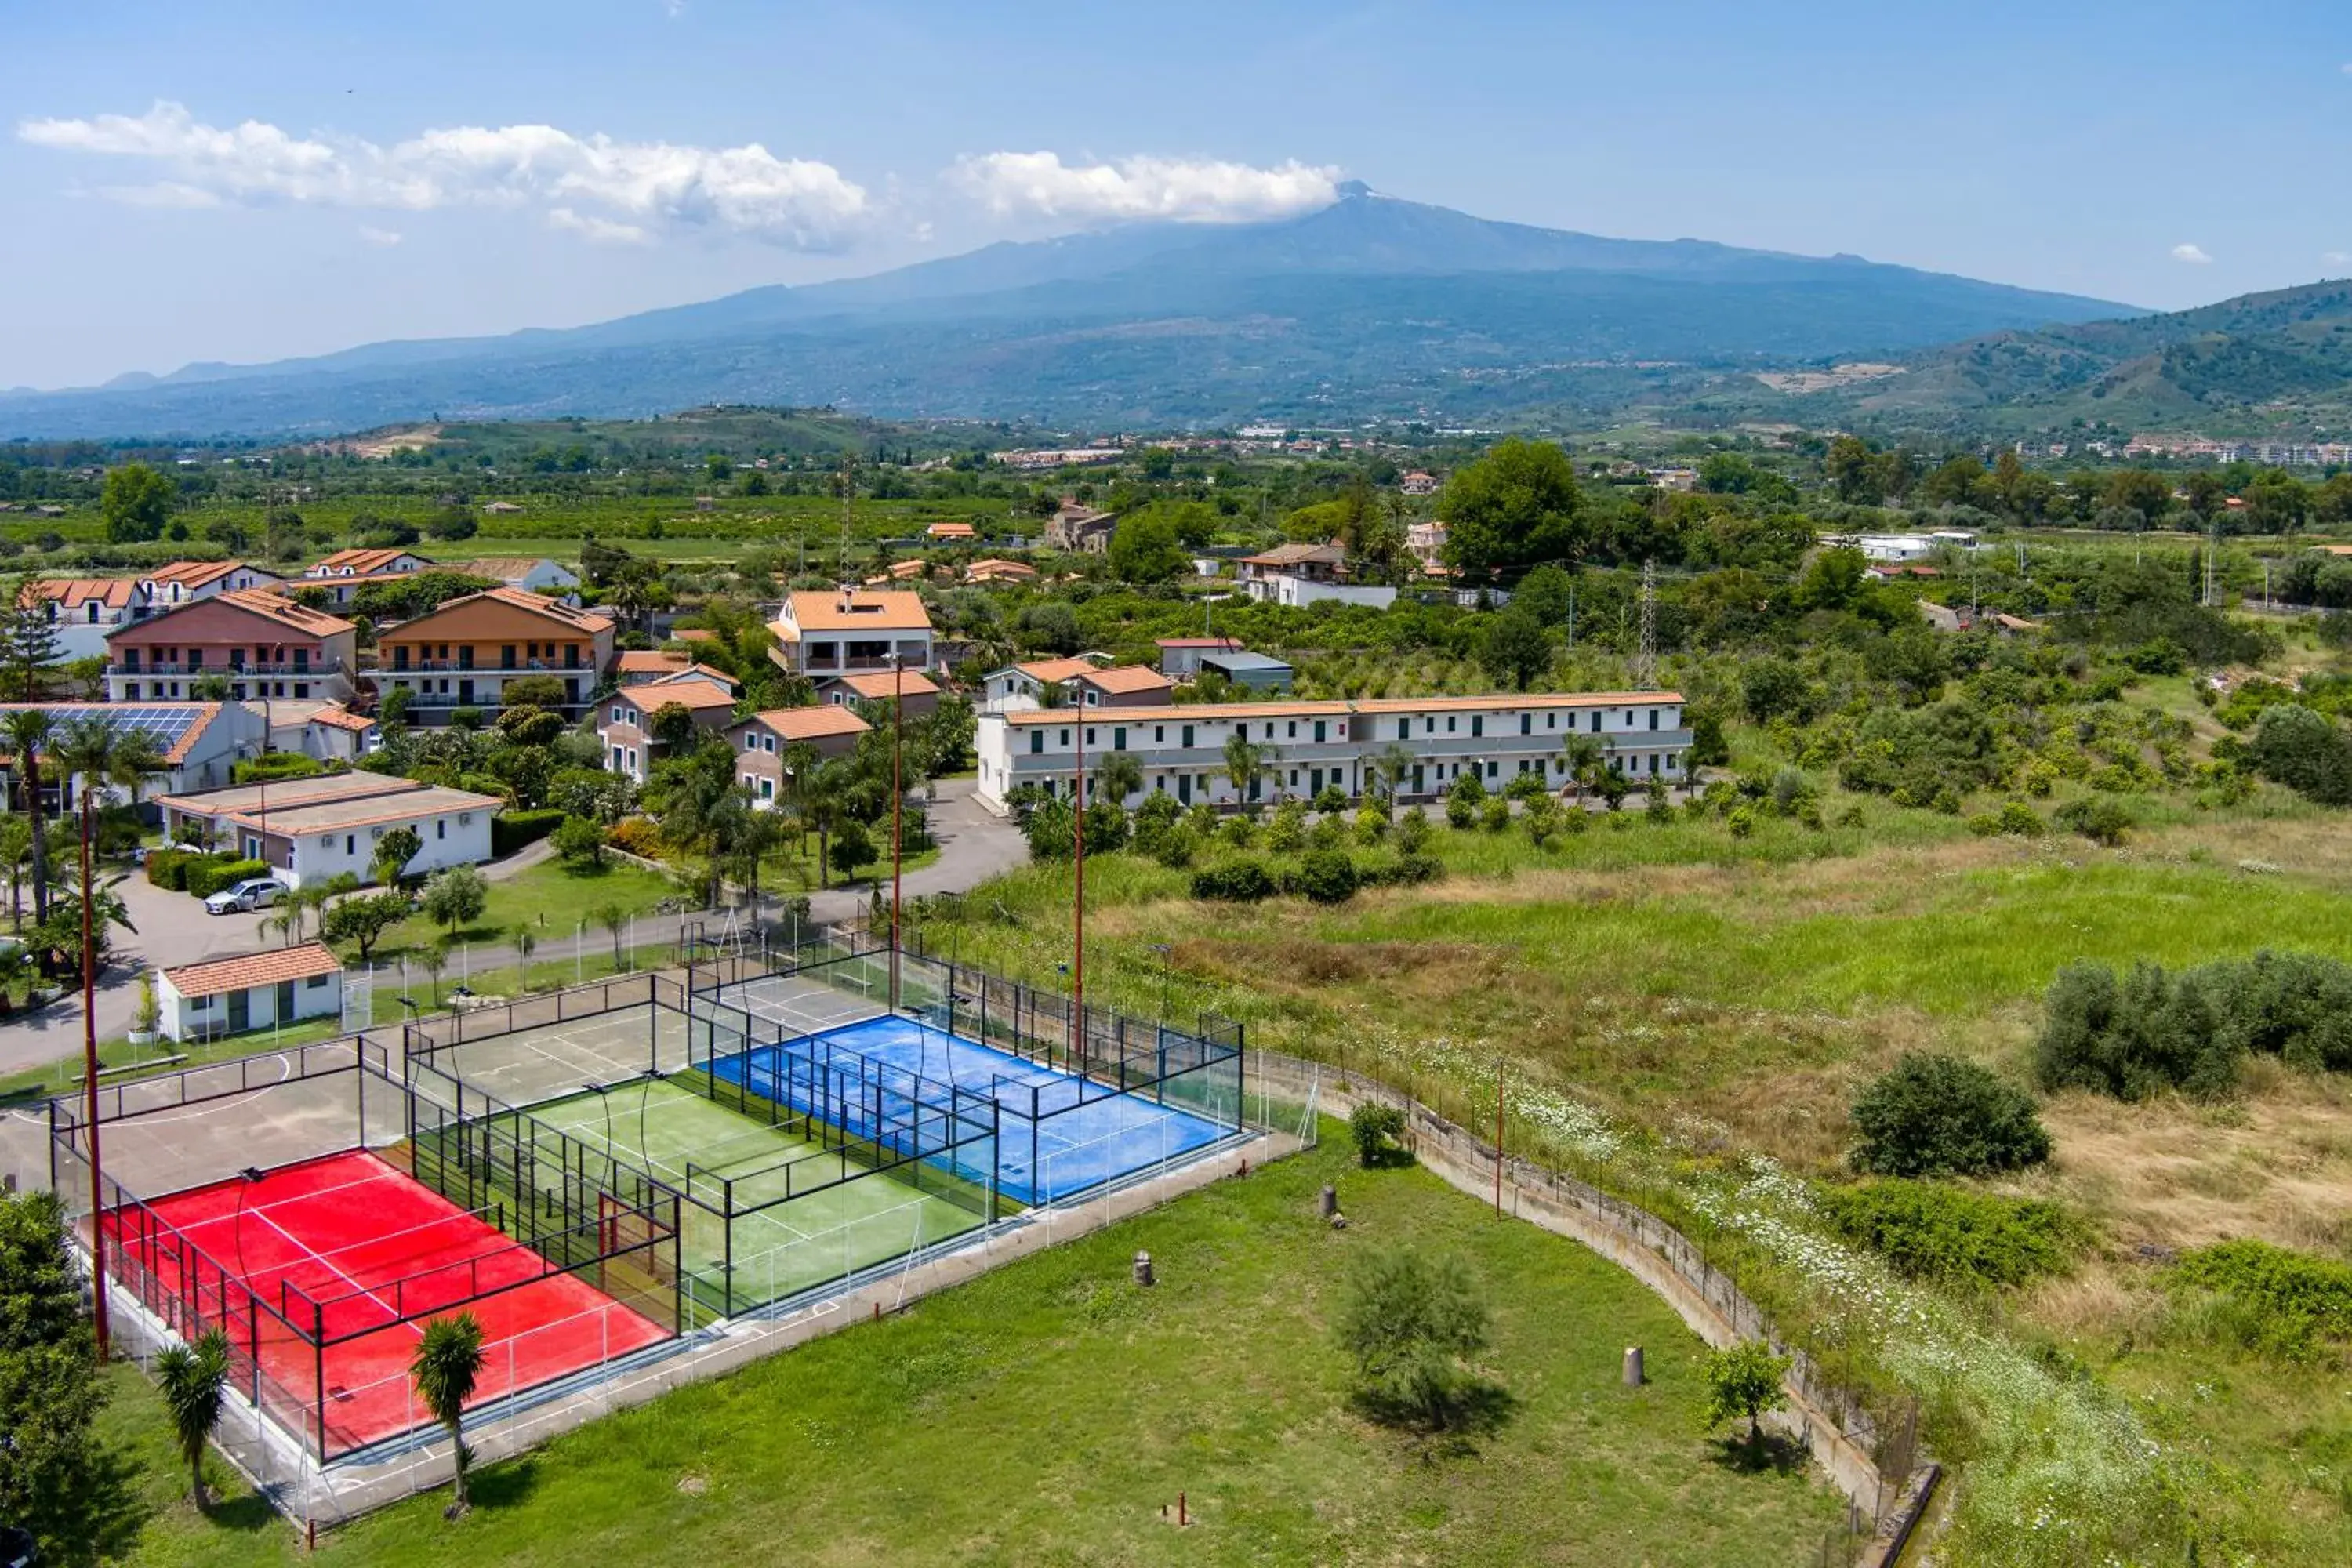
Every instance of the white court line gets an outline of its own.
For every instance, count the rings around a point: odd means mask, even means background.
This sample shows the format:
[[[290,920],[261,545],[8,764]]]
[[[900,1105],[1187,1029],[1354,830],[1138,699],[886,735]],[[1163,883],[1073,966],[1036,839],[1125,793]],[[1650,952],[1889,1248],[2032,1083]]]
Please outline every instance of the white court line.
[[[281,1052],[276,1053],[281,1074],[277,1079],[245,1089],[236,1090],[203,1104],[170,1111],[133,1112],[102,1120],[102,1127],[134,1121],[146,1126],[174,1124],[238,1108],[237,1102],[292,1080],[293,1063],[289,1057]],[[104,1086],[115,1089],[127,1089],[136,1084],[158,1080],[131,1080],[126,1084]],[[248,1058],[223,1058],[222,1066],[232,1060],[262,1060],[261,1053]],[[202,1067],[190,1071],[205,1070]]]
[[[394,1306],[362,1285],[354,1278],[329,1261],[326,1258],[290,1234],[260,1209],[238,1211],[251,1214],[283,1237],[304,1255],[317,1261],[352,1289],[351,1294],[366,1296],[384,1310],[392,1321],[379,1327],[396,1326],[403,1316]],[[349,1296],[324,1300],[303,1290],[315,1306],[322,1307],[331,1304],[331,1300],[349,1300]],[[278,1271],[281,1302],[286,1270],[281,1268]],[[254,1287],[249,1274],[242,1283],[249,1292]]]

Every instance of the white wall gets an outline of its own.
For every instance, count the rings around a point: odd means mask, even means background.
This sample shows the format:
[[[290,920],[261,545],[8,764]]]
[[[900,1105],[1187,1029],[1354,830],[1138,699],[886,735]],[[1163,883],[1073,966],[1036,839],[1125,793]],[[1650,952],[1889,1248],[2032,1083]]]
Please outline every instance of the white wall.
[[[294,1009],[286,1020],[276,1017],[277,989],[274,984],[248,988],[248,1028],[268,1027],[275,1024],[340,1014],[342,1006],[342,973],[339,972],[295,982]],[[226,992],[202,998],[183,997],[163,975],[158,974],[156,989],[160,1029],[170,1040],[184,1041],[226,1031],[230,1001]]]
[[[276,873],[292,888],[328,879],[346,870],[364,881],[371,877],[371,858],[383,834],[403,825],[415,827],[423,844],[420,853],[405,867],[404,875],[416,878],[446,867],[484,863],[491,858],[491,805],[423,815],[405,822],[384,823],[331,834],[312,832],[292,839],[294,865]],[[239,830],[240,845],[250,831]],[[383,805],[396,805],[396,796]]]
[[[1393,604],[1398,590],[1390,586],[1337,584],[1315,582],[1285,574],[1250,579],[1244,585],[1251,598],[1295,608],[1326,601],[1385,608]]]

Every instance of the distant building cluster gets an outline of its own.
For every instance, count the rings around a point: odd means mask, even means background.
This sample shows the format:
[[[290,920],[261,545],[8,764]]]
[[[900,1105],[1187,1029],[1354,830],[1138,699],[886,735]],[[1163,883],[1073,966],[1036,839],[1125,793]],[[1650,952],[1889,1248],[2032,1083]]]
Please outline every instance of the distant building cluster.
[[[2124,448],[2124,456],[2208,459],[2221,463],[2245,461],[2269,467],[2328,467],[2352,465],[2352,443],[2336,442],[2315,443],[2214,440],[2198,437],[2145,434],[2134,436]]]

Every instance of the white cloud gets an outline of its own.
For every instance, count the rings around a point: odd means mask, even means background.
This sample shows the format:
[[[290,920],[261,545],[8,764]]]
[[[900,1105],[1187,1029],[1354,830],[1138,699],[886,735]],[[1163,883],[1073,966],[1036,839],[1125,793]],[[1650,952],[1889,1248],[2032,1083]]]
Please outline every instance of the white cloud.
[[[2208,265],[2214,259],[2195,243],[2182,243],[2172,247],[2170,254],[2176,260],[2194,265]]]
[[[399,232],[371,226],[362,226],[357,231],[360,238],[373,246],[388,248],[401,245],[404,237]]]
[[[1268,169],[1224,161],[1139,157],[1088,165],[1066,165],[1055,153],[996,153],[960,160],[950,172],[950,182],[998,216],[1090,220],[1155,219],[1188,222],[1242,222],[1283,216],[1327,205],[1337,199],[1338,170],[1289,161]]]
[[[2324,265],[2337,266],[2352,261],[2352,254],[2340,250],[2332,250],[2323,253],[2321,258]]]
[[[648,231],[638,226],[615,222],[589,215],[583,215],[565,205],[550,208],[546,216],[551,226],[578,234],[593,242],[606,244],[646,244],[653,238]]]
[[[824,251],[845,245],[865,226],[872,207],[866,192],[826,163],[777,157],[755,142],[729,149],[622,142],[599,134],[583,138],[545,124],[430,130],[388,147],[359,139],[298,137],[260,121],[223,129],[200,122],[182,105],[159,100],[145,115],[25,121],[16,128],[20,141],[61,152],[144,161],[165,176],[152,185],[103,187],[111,198],[156,205],[257,205],[274,203],[415,211],[467,205],[537,208],[551,222],[595,239],[648,239],[664,231],[707,229],[751,235],[797,248]]]

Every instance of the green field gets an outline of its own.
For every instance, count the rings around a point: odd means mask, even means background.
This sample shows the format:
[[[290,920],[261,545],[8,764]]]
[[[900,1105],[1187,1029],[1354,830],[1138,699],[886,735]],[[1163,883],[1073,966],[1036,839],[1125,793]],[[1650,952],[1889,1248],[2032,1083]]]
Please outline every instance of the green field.
[[[1843,1503],[1800,1475],[1738,1468],[1703,1425],[1699,1346],[1668,1309],[1593,1253],[1527,1226],[1496,1223],[1485,1206],[1418,1171],[1359,1172],[1335,1126],[1319,1151],[1215,1185],[1106,1232],[1014,1264],[916,1307],[604,1420],[478,1476],[476,1514],[455,1526],[440,1519],[443,1494],[414,1499],[324,1540],[327,1554],[390,1568],[438,1563],[728,1563],[1045,1564],[1572,1564],[1710,1568],[1817,1562]],[[1367,1425],[1346,1403],[1347,1363],[1328,1338],[1334,1290],[1355,1254],[1406,1239],[1463,1257],[1495,1306],[1493,1342],[1478,1363],[1508,1394],[1496,1426],[1458,1442],[1433,1442]],[[125,1372],[106,1424],[121,1491],[108,1505],[125,1563],[194,1568],[297,1560],[295,1537],[241,1493],[206,1521],[193,1513],[152,1392]],[[1351,1226],[1336,1232],[1314,1216],[1315,1192],[1336,1182]],[[1622,1347],[1645,1347],[1651,1384],[1631,1391],[1617,1377]],[[1147,1292],[1129,1283],[1136,1250],[1150,1250],[1161,1282]],[[1181,1531],[1171,1521],[1181,1490],[1194,1523]]]
[[[446,938],[453,942],[510,947],[517,928],[526,928],[541,942],[570,940],[578,930],[586,939],[596,939],[603,931],[595,911],[614,905],[633,918],[649,916],[660,902],[681,896],[677,889],[665,875],[610,856],[601,868],[578,867],[550,858],[510,876],[489,879],[484,913],[452,931],[419,912],[387,931],[375,945],[373,957],[379,963],[417,954]]]

